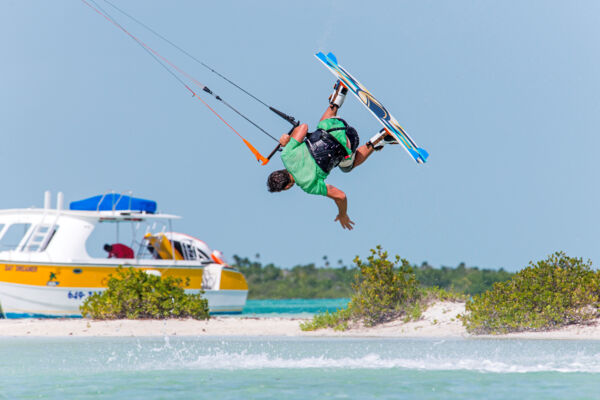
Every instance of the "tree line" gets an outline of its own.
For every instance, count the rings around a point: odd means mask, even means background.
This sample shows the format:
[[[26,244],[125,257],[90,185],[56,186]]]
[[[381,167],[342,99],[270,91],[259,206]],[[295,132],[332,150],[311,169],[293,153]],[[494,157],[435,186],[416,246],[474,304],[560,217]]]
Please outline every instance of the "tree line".
[[[352,287],[358,268],[343,265],[339,267],[318,267],[313,263],[295,266],[289,269],[278,267],[271,263],[264,265],[258,260],[253,260],[235,255],[233,266],[243,273],[248,282],[249,290],[249,299],[320,298],[350,298],[353,292]],[[490,290],[495,282],[503,282],[509,280],[514,274],[504,270],[480,269],[476,267],[468,267],[462,262],[456,267],[448,267],[434,268],[427,263],[423,263],[419,266],[413,265],[412,269],[420,286],[426,288],[435,287],[472,296]]]

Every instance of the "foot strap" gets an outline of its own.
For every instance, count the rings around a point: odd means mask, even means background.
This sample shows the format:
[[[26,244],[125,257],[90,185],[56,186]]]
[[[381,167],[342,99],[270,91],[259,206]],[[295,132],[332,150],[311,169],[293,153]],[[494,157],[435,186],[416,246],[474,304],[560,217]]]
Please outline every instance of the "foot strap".
[[[335,84],[333,93],[329,96],[330,107],[332,108],[336,107],[340,108],[344,102],[348,89],[339,79]]]

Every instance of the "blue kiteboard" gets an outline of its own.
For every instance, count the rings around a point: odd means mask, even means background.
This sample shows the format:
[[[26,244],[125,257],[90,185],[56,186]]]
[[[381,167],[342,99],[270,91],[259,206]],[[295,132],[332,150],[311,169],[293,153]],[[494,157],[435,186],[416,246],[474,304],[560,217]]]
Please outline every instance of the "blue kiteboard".
[[[429,155],[427,151],[417,146],[413,140],[400,125],[398,122],[376,98],[360,83],[341,66],[337,63],[337,59],[333,53],[329,53],[325,55],[321,52],[314,55],[361,101],[379,121],[383,125],[387,132],[393,136],[397,142],[401,144],[417,163],[425,163]]]

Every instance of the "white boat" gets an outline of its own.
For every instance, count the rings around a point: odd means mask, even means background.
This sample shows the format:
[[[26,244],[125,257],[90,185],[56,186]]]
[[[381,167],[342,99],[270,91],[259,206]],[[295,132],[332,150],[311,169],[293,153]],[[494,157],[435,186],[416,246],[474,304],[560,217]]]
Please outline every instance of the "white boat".
[[[50,192],[45,193],[44,208],[10,209],[0,211],[0,305],[5,318],[36,317],[81,317],[79,307],[89,295],[104,290],[110,275],[119,267],[141,269],[153,275],[178,277],[190,283],[184,288],[188,294],[203,291],[211,313],[240,313],[245,305],[248,289],[244,275],[224,262],[219,252],[211,250],[204,242],[189,235],[173,232],[171,223],[181,217],[156,212],[156,202],[119,194],[111,193],[71,203],[69,209],[63,209],[63,195],[58,193],[56,208],[51,208]],[[102,253],[102,243],[90,244],[89,238],[101,228],[108,228],[118,246],[113,248],[128,249],[125,253],[112,252],[119,258],[107,258],[108,253],[92,256],[87,252],[90,247]],[[131,237],[126,244],[120,243],[125,235],[122,228],[126,226]]]

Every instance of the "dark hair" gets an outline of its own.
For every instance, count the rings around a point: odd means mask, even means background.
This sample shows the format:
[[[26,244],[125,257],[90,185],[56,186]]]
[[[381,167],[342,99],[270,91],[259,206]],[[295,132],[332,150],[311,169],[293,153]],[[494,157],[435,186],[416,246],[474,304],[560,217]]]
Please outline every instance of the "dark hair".
[[[112,251],[112,246],[108,244],[105,244],[104,246],[104,250],[108,252]]]
[[[291,183],[290,174],[286,169],[281,169],[283,170],[278,170],[271,173],[268,178],[267,184],[269,192],[279,192],[283,190]]]

